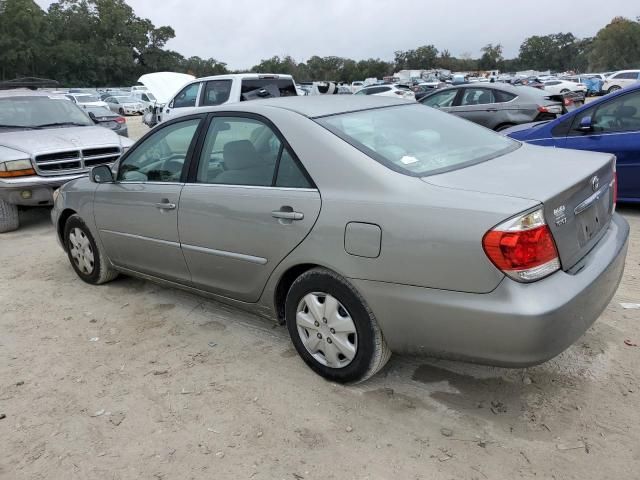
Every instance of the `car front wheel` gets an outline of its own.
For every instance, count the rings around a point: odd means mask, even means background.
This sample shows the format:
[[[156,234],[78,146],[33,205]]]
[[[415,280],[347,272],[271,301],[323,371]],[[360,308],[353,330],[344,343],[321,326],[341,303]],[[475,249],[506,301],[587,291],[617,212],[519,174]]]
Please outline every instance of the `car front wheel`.
[[[0,233],[10,232],[19,229],[19,217],[18,208],[16,205],[0,200]]]
[[[373,314],[362,297],[346,280],[335,273],[322,268],[315,268],[304,273],[294,281],[287,295],[285,309],[287,327],[292,341],[298,353],[311,369],[328,380],[344,383],[361,382],[373,375],[385,365],[391,355]]]
[[[98,247],[90,231],[79,215],[73,215],[66,221],[64,232],[64,241],[70,262],[77,275],[85,282],[96,285],[105,283],[114,279],[119,273],[112,268],[109,261],[102,251]]]
[[[609,94],[617,91],[621,89],[621,88],[622,87],[615,85],[611,87],[610,87],[607,92]]]

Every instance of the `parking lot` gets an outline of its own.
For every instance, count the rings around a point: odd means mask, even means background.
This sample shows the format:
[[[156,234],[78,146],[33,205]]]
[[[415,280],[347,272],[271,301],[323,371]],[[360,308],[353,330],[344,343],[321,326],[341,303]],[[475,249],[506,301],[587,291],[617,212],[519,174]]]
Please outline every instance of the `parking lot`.
[[[21,230],[2,235],[0,288],[4,305],[0,315],[0,402],[2,450],[0,478],[131,479],[223,478],[272,479],[401,479],[636,478],[640,458],[639,405],[640,385],[640,311],[620,304],[640,304],[640,208],[620,207],[632,227],[625,276],[614,299],[598,321],[581,340],[556,359],[527,370],[509,370],[419,358],[394,356],[378,376],[357,386],[332,385],[310,371],[292,349],[286,329],[268,321],[189,294],[126,277],[96,288],[79,280],[56,241],[46,208],[21,211]],[[147,131],[137,116],[128,118],[131,138]]]

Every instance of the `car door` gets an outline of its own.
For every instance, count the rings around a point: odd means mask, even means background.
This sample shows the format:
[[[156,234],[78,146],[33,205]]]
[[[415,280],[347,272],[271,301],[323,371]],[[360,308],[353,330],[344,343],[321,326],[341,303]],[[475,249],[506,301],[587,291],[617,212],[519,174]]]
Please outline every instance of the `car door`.
[[[197,131],[204,116],[193,116],[160,126],[138,143],[119,163],[115,182],[97,185],[94,202],[94,214],[100,237],[109,257],[117,266],[178,282],[188,284],[191,278],[182,253],[178,233],[178,206],[183,185],[183,174],[196,141]]]
[[[492,129],[501,122],[498,117],[499,108],[494,93],[491,89],[485,88],[467,87],[462,89],[462,93],[457,104],[452,107],[449,111],[454,114],[478,124]]]
[[[162,120],[167,121],[177,116],[195,112],[197,110],[198,100],[200,94],[201,82],[194,82],[184,87],[169,103],[164,109]]]
[[[635,199],[640,199],[640,90],[636,90],[603,102],[576,115],[562,146],[569,148],[611,153],[617,156],[618,193],[620,198]],[[582,120],[591,117],[591,129],[587,131],[581,131],[580,127]]]
[[[184,256],[191,273],[194,286],[205,291],[246,302],[254,302],[258,300],[267,281],[274,269],[309,233],[320,211],[321,203],[320,194],[285,139],[273,125],[262,117],[246,114],[225,113],[212,117],[200,150],[198,165],[190,173],[189,181],[183,189],[179,208],[178,225]]]

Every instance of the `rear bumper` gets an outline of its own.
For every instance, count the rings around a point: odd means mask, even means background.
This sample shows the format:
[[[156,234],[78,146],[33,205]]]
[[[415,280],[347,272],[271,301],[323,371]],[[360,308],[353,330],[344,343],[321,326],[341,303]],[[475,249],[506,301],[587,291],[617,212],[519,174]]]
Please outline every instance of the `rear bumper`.
[[[0,199],[6,202],[17,205],[28,206],[51,205],[53,202],[53,191],[69,181],[79,178],[87,175],[86,174],[48,177],[39,176],[21,177],[13,179],[4,179],[0,180]],[[24,198],[23,192],[30,192],[29,198]]]
[[[615,293],[623,274],[628,243],[629,227],[626,221],[616,213],[606,234],[583,261],[584,267],[574,275],[558,272],[543,280],[530,284],[521,284],[506,277],[492,293],[476,294],[447,291],[361,280],[351,280],[367,301],[375,315],[391,350],[400,353],[423,354],[509,367],[522,367],[541,363],[559,354],[576,341],[588,329],[604,310]]]

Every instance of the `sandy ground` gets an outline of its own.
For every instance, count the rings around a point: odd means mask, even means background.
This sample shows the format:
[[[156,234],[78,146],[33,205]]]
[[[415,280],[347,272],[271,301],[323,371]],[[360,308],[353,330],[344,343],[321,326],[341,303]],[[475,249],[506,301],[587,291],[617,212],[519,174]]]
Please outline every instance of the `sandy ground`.
[[[0,473],[0,479],[152,479],[430,479],[637,479],[640,475],[640,347],[624,345],[640,343],[640,310],[624,309],[620,302],[640,303],[640,208],[620,209],[632,225],[632,238],[624,280],[614,300],[596,323],[575,346],[554,360],[528,370],[507,370],[420,358],[394,356],[378,376],[361,385],[346,387],[326,382],[307,368],[291,347],[285,327],[186,293],[123,277],[105,286],[92,287],[78,280],[56,240],[45,208],[23,211],[21,230],[0,236],[0,418]]]

